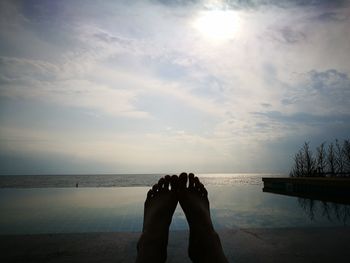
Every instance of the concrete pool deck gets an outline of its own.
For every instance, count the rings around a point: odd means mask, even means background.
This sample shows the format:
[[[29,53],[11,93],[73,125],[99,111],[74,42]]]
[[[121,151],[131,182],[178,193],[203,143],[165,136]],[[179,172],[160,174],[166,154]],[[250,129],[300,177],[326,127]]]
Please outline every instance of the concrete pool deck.
[[[315,228],[273,228],[223,229],[218,231],[226,254],[230,262],[336,262],[347,261],[350,257],[350,227]],[[110,262],[134,262],[136,255],[136,243],[140,233],[120,233],[97,233],[63,234],[23,235],[0,235],[0,244],[1,250],[0,257],[0,262]],[[175,231],[170,233],[167,262],[190,262],[187,253],[188,231]]]

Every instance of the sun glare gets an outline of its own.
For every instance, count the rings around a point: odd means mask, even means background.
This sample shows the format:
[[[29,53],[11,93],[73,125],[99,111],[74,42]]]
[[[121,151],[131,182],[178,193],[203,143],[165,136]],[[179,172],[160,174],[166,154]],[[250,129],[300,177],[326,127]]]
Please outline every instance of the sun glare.
[[[202,11],[194,21],[194,27],[205,37],[211,40],[216,41],[222,41],[229,40],[234,38],[237,32],[238,28],[238,18],[234,11],[216,10],[210,11]]]

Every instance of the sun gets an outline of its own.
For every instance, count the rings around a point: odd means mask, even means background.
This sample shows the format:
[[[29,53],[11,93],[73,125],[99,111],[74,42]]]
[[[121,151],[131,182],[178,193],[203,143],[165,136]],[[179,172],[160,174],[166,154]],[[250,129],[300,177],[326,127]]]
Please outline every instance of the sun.
[[[210,40],[217,41],[223,41],[233,39],[236,35],[238,28],[238,17],[234,11],[222,10],[209,10],[200,12],[194,21],[193,25],[195,29],[199,31],[202,35]]]

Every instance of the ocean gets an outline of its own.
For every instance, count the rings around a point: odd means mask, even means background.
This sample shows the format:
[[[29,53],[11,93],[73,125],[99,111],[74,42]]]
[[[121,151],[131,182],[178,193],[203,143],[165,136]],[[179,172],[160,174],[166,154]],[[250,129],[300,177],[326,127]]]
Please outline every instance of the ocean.
[[[88,175],[6,175],[0,176],[0,188],[49,188],[53,187],[55,188],[76,187],[78,183],[78,187],[126,187],[147,186],[151,186],[157,182],[165,174],[92,174]],[[249,185],[262,185],[262,177],[288,176],[284,174],[242,173],[235,173],[227,174],[213,173],[211,174],[196,174],[205,186],[212,186]]]

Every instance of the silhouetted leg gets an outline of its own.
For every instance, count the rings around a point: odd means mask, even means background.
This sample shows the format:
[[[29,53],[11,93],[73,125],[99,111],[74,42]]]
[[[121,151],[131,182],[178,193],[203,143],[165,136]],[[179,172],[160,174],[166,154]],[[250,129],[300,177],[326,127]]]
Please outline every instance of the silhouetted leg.
[[[155,184],[148,193],[144,206],[144,212],[143,231],[137,246],[138,253],[136,263],[148,262],[165,262],[167,255],[167,246],[168,242],[169,228],[177,203],[177,195],[176,190],[178,178],[175,174],[171,177],[168,175],[159,180],[158,184]],[[171,189],[168,188],[170,184]]]
[[[190,259],[196,263],[210,262],[215,263],[228,262],[224,254],[218,234],[215,231],[211,219],[210,214],[209,201],[207,197],[207,191],[197,177],[190,173],[188,177],[186,173],[182,173],[179,177],[178,194],[179,202],[186,216],[190,229],[189,248],[188,250]],[[188,179],[188,188],[186,185]]]

